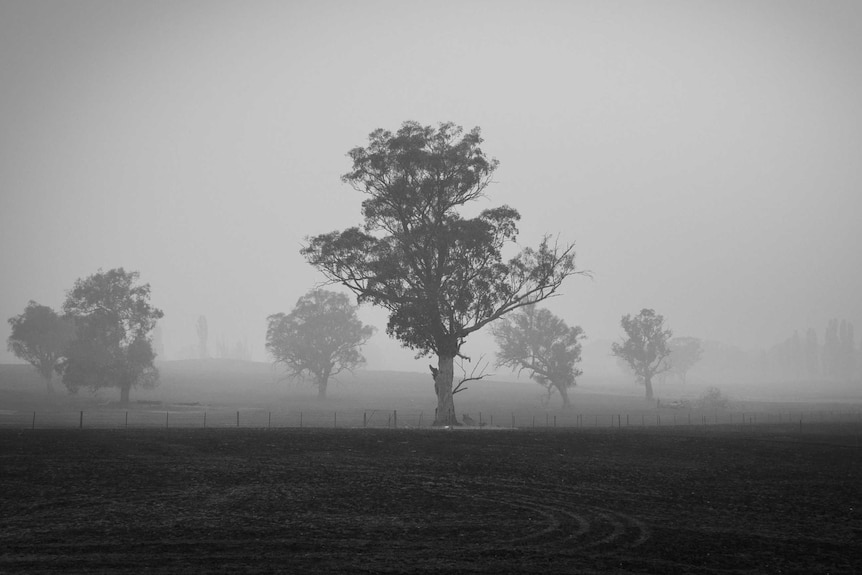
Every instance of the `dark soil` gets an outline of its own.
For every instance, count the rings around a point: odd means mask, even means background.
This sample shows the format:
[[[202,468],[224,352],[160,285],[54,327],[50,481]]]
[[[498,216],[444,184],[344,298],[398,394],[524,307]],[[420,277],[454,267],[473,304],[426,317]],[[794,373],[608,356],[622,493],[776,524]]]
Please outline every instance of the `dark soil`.
[[[275,430],[0,430],[0,573],[132,572],[137,573],[367,572],[510,573],[862,573],[862,458],[857,429],[834,426],[802,440],[788,433],[702,431],[688,435],[671,432],[619,431]]]

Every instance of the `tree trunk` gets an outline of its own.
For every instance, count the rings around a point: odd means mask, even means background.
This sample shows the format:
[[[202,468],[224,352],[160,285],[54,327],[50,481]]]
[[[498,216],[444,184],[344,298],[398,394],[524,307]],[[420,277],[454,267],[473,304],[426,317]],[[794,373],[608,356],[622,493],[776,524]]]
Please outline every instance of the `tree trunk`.
[[[557,388],[561,396],[563,403],[563,408],[568,410],[571,406],[566,385],[558,385]]]
[[[52,380],[52,376],[48,376],[44,377],[46,384],[46,389],[48,394],[50,395],[54,394],[54,389]]]
[[[129,403],[130,391],[131,386],[127,384],[122,386],[121,387],[121,398],[120,402],[124,405]]]
[[[435,414],[434,426],[439,426],[458,425],[457,418],[455,412],[453,396],[454,360],[453,356],[438,355],[438,373],[435,379],[435,391],[437,398],[437,408]]]
[[[326,395],[328,380],[324,378],[319,378],[317,382],[318,392],[318,400],[326,400]]]
[[[644,377],[644,381],[646,392],[646,401],[653,401],[653,389],[651,380],[651,376]]]

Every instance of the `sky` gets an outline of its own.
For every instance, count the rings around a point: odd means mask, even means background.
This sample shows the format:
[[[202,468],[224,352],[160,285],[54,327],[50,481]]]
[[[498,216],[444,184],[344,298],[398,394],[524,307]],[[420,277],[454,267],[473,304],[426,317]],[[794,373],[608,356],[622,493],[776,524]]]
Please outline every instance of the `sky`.
[[[0,318],[17,316],[31,299],[58,309],[76,279],[116,267],[137,271],[152,288],[152,303],[166,312],[162,324],[166,359],[180,358],[196,345],[195,323],[202,314],[208,319],[211,354],[218,339],[247,342],[254,360],[269,361],[264,348],[267,315],[290,311],[298,298],[324,280],[298,253],[306,237],[360,224],[362,195],[339,179],[351,166],[346,154],[377,128],[395,130],[407,119],[430,125],[445,121],[483,129],[483,150],[501,164],[478,209],[507,204],[521,211],[519,245],[536,246],[545,233],[576,244],[578,266],[593,275],[570,278],[547,307],[595,341],[620,339],[620,316],[648,307],[663,315],[675,334],[716,340],[748,349],[765,348],[811,326],[821,335],[830,317],[846,318],[862,329],[862,3],[855,1],[434,1],[94,1],[0,0]],[[363,306],[359,315],[379,330],[364,351],[371,369],[424,370],[426,363],[385,336],[386,313]],[[471,335],[462,351],[472,357],[494,352],[488,333]],[[2,349],[0,362],[14,359]]]

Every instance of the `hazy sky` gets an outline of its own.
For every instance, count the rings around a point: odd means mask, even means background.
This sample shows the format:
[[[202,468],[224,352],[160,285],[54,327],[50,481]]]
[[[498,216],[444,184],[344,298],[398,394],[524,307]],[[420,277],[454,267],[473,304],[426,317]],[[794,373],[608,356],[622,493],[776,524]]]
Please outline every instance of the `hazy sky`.
[[[0,337],[8,337],[7,318],[21,312],[29,299],[58,308],[75,279],[122,265],[152,285],[152,301],[166,312],[162,323],[168,359],[195,343],[196,317],[208,317],[211,353],[217,338],[247,339],[255,359],[262,360],[267,315],[288,310],[322,277],[298,255],[304,237],[359,224],[362,196],[338,180],[351,166],[345,153],[377,128],[397,129],[404,120],[482,127],[485,152],[502,162],[482,208],[508,203],[522,212],[520,243],[534,246],[545,232],[577,243],[578,265],[592,271],[595,279],[573,278],[549,307],[571,324],[581,324],[591,339],[617,339],[620,315],[653,306],[676,332],[751,347],[767,346],[811,325],[820,333],[832,316],[862,322],[862,2],[820,1],[441,2],[68,1],[0,0]],[[364,308],[361,316],[381,328],[367,352],[371,368],[423,369],[410,352],[386,341],[384,313]],[[467,340],[467,356],[493,350],[487,334]]]

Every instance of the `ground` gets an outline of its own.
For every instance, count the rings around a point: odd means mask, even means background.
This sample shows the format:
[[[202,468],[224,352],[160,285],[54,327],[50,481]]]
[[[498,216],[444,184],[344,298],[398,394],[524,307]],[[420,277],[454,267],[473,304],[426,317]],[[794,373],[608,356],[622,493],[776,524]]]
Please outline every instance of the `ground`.
[[[859,424],[826,424],[802,434],[793,426],[752,426],[745,428],[542,430],[168,429],[0,430],[0,573],[144,572],[155,573],[333,572],[506,573],[848,573],[862,572],[862,453]]]

